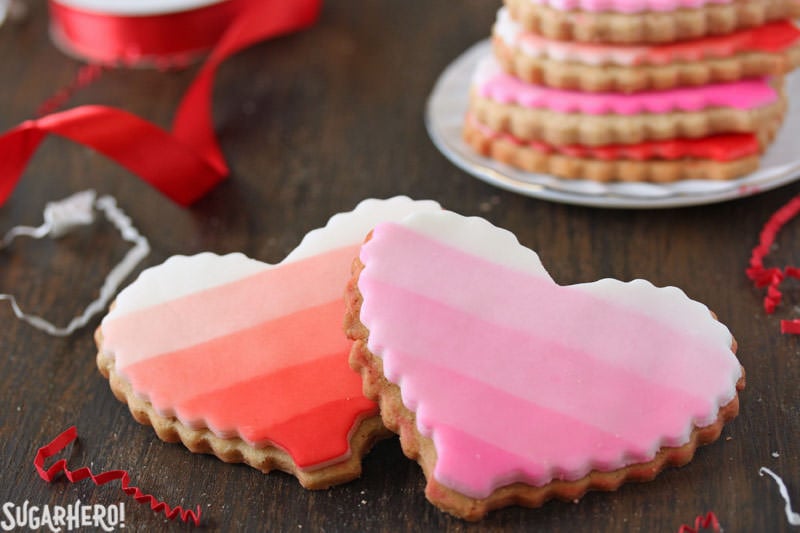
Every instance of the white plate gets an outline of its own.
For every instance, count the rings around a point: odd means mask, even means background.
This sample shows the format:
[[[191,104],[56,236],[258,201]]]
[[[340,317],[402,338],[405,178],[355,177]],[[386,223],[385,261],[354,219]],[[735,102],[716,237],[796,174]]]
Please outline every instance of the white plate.
[[[784,185],[800,178],[800,101],[791,102],[783,126],[775,140],[763,157],[758,170],[739,179],[724,181],[702,180],[685,180],[666,184],[644,183],[603,183],[586,180],[568,180],[545,174],[525,172],[477,154],[462,138],[462,125],[467,110],[469,89],[473,71],[479,59],[491,52],[491,43],[487,39],[473,46],[449,65],[440,76],[428,100],[426,112],[426,126],[435,145],[453,163],[474,176],[496,186],[533,197],[559,202],[582,205],[619,208],[645,208],[685,206],[713,203],[748,196]],[[800,72],[786,77],[786,94],[800,94]]]

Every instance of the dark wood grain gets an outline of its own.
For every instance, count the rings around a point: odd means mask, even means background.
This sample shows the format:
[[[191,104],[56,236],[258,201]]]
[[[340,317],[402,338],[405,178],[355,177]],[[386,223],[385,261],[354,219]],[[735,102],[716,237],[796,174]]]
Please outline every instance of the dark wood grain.
[[[188,529],[129,501],[116,486],[41,482],[31,464],[36,449],[70,425],[77,425],[82,439],[68,454],[70,465],[132,470],[135,484],[171,503],[203,506],[204,529],[226,531],[293,531],[512,530],[572,532],[621,531],[672,531],[705,511],[714,510],[727,531],[790,531],[776,487],[757,472],[763,464],[783,475],[800,506],[800,347],[796,338],[778,334],[778,318],[791,316],[800,300],[795,285],[788,284],[785,303],[775,318],[763,315],[760,291],[751,288],[743,272],[759,229],[770,213],[800,191],[798,184],[734,202],[694,208],[647,211],[603,210],[548,203],[495,189],[462,173],[437,152],[424,131],[423,110],[427,95],[441,70],[472,43],[487,36],[498,3],[483,0],[329,1],[316,28],[255,46],[224,64],[216,84],[214,113],[223,148],[233,169],[233,177],[188,211],[176,206],[106,159],[63,140],[50,139],[43,145],[10,200],[0,211],[0,232],[16,224],[39,224],[44,203],[90,187],[115,196],[154,248],[143,266],[152,266],[177,253],[241,251],[262,261],[279,261],[309,231],[364,198],[401,194],[433,199],[460,213],[483,216],[517,234],[522,243],[536,249],[556,280],[569,284],[607,277],[648,279],[659,285],[676,285],[714,310],[735,334],[748,381],[740,414],[717,443],[700,450],[688,466],[663,472],[654,482],[627,485],[613,493],[591,493],[577,503],[551,502],[539,509],[511,508],[495,512],[477,526],[444,515],[424,501],[424,480],[417,465],[405,459],[396,440],[384,441],[366,458],[363,478],[326,491],[309,492],[284,473],[265,475],[242,465],[230,465],[157,440],[151,429],[136,424],[95,368],[92,331],[100,319],[67,339],[53,339],[17,321],[4,303],[0,312],[0,503],[58,504],[127,502],[126,530]],[[108,224],[100,223],[55,242],[20,239],[0,255],[0,292],[14,292],[23,307],[63,324],[93,297],[102,275],[127,251]],[[62,55],[48,42],[46,7],[37,1],[24,24],[0,27],[0,127],[3,131],[32,116],[38,104],[71,79],[81,64]],[[143,70],[111,70],[70,102],[120,105],[165,126],[194,72],[162,73]],[[776,264],[800,263],[798,222],[782,234],[773,258]]]

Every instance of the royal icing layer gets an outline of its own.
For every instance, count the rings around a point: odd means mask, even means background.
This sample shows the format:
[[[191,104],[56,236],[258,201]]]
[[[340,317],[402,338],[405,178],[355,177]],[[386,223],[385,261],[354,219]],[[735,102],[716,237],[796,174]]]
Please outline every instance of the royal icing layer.
[[[766,79],[750,79],[692,87],[653,91],[646,91],[629,94],[615,93],[592,93],[557,89],[526,83],[502,71],[495,58],[489,55],[480,62],[474,76],[473,85],[480,96],[503,104],[517,105],[528,108],[545,109],[560,113],[611,114],[630,115],[642,113],[665,113],[677,111],[691,112],[717,107],[746,110],[754,109],[775,102],[779,95]]]
[[[594,66],[607,65],[632,66],[645,65],[664,65],[672,63],[701,61],[705,59],[730,57],[738,53],[757,52],[775,53],[784,51],[800,40],[800,32],[794,24],[788,21],[777,21],[726,35],[709,37],[683,42],[649,46],[639,46],[604,44],[591,44],[551,40],[523,30],[522,26],[512,19],[506,8],[500,8],[494,28],[494,35],[504,41],[507,46],[514,48],[533,58],[547,58],[562,62],[576,62]]]
[[[545,6],[562,11],[569,11],[578,10],[590,12],[610,12],[626,14],[631,14],[647,12],[667,12],[679,9],[697,9],[708,5],[729,4],[733,0],[529,0],[532,4]]]
[[[674,160],[686,158],[707,159],[722,162],[727,162],[758,154],[760,150],[760,143],[754,134],[723,134],[694,139],[677,139],[645,142],[625,145],[588,146],[575,144],[556,146],[539,141],[523,140],[509,133],[496,131],[476,120],[473,115],[469,115],[467,120],[480,131],[483,136],[490,139],[501,139],[520,146],[525,146],[545,154],[560,154],[572,157],[594,159],[606,161],[625,160]]]
[[[222,256],[206,253],[190,257],[176,256],[148,270],[118,296],[115,307],[102,322],[103,350],[115,359],[115,370],[130,383],[135,393],[151,403],[160,416],[175,416],[184,424],[195,429],[208,428],[221,438],[240,437],[256,447],[271,444],[286,450],[300,468],[309,470],[349,457],[349,434],[359,420],[377,413],[377,406],[363,396],[360,377],[348,367],[350,344],[342,330],[344,311],[343,291],[350,274],[350,267],[366,234],[377,222],[400,219],[415,211],[441,209],[435,202],[398,197],[385,201],[365,200],[351,212],[333,216],[325,227],[311,232],[285,260],[272,266],[237,254]]]
[[[554,283],[534,252],[520,245],[512,234],[485,221],[445,212],[413,214],[402,222],[379,224],[359,254],[364,266],[357,285],[364,298],[360,318],[369,330],[368,348],[382,359],[385,377],[400,386],[403,403],[416,413],[417,429],[434,441],[437,459],[433,475],[441,483],[473,498],[484,498],[497,488],[518,481],[541,487],[554,479],[577,480],[595,469],[609,471],[653,459],[660,447],[686,445],[693,428],[714,424],[719,408],[734,399],[742,368],[731,350],[732,336],[704,305],[689,299],[679,288],[657,288],[642,279],[626,283],[610,279],[563,287]]]

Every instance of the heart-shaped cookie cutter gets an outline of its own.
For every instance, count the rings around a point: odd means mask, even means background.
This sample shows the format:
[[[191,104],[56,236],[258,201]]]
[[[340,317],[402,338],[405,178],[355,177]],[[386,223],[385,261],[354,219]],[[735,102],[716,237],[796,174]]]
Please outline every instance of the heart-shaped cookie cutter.
[[[36,328],[54,336],[67,336],[87,324],[92,317],[105,308],[121,284],[135,268],[150,252],[149,242],[133,225],[129,217],[118,207],[115,199],[110,196],[103,196],[98,198],[94,190],[87,190],[72,195],[62,200],[47,203],[44,212],[44,223],[38,227],[18,226],[11,228],[4,236],[0,244],[0,250],[7,248],[17,237],[24,236],[36,239],[49,238],[57,239],[80,227],[92,224],[95,219],[95,211],[103,212],[107,220],[113,224],[124,240],[134,244],[121,261],[109,272],[100,290],[99,296],[87,306],[81,314],[75,317],[65,327],[59,327],[39,316],[28,314],[22,311],[13,295],[0,293],[0,300],[8,300],[16,317]]]

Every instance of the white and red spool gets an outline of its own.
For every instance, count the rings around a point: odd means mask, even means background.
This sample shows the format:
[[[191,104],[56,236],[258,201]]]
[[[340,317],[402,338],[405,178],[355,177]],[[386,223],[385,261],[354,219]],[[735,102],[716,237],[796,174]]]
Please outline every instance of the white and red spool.
[[[88,62],[114,66],[180,67],[197,60],[211,50],[231,23],[253,0],[50,0],[51,36],[55,44],[66,54]]]

